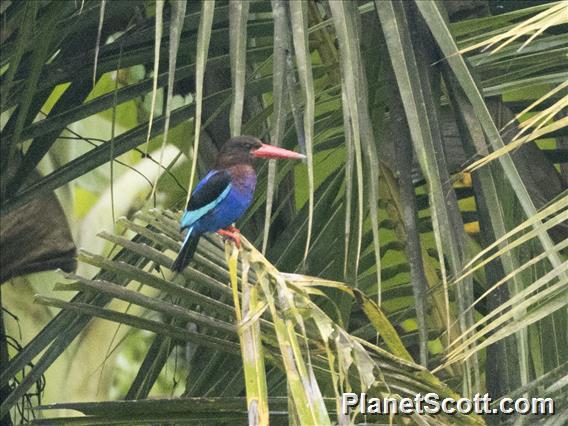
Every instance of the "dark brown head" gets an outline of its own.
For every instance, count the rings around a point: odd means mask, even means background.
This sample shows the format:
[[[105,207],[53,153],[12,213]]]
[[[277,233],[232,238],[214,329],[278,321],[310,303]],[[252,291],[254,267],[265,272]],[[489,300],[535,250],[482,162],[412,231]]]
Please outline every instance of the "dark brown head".
[[[243,135],[231,139],[224,144],[219,153],[217,159],[216,168],[218,169],[230,167],[236,165],[251,165],[254,158],[265,158],[274,159],[278,158],[299,159],[305,158],[305,156],[295,152],[272,146],[267,144],[263,144],[258,138],[251,136]]]

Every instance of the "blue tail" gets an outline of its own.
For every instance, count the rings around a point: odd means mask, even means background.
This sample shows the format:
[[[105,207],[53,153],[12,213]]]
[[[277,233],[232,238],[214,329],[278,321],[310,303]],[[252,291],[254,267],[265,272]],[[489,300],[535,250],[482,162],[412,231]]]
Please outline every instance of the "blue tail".
[[[194,228],[190,228],[185,238],[180,251],[174,262],[172,263],[171,270],[177,273],[182,271],[186,267],[193,257],[197,247],[200,238],[200,234],[195,234],[192,232]]]

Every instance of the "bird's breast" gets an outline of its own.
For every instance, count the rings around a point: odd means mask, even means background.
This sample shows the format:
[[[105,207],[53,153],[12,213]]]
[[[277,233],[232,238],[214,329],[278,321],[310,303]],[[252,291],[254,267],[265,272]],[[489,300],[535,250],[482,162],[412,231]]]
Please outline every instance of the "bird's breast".
[[[237,165],[239,166],[234,166],[228,171],[231,175],[232,179],[232,185],[235,190],[244,195],[252,197],[255,189],[256,181],[256,174],[254,170],[251,166],[245,165]]]

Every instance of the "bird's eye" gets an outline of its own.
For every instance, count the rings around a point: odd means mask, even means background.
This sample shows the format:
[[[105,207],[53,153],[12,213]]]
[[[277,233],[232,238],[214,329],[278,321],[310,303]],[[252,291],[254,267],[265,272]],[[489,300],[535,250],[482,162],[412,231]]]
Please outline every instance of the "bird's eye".
[[[246,143],[245,146],[246,149],[248,150],[252,149],[252,144],[248,143]]]

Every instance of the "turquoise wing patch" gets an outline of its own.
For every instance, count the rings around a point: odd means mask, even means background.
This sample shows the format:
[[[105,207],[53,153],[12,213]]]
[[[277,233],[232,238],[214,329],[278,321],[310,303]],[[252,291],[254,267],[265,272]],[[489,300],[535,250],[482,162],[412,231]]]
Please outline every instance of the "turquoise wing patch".
[[[202,217],[211,211],[221,202],[227,197],[230,192],[232,187],[232,183],[229,183],[219,196],[209,203],[205,205],[194,210],[187,210],[184,214],[181,220],[180,224],[182,229],[190,227]]]

